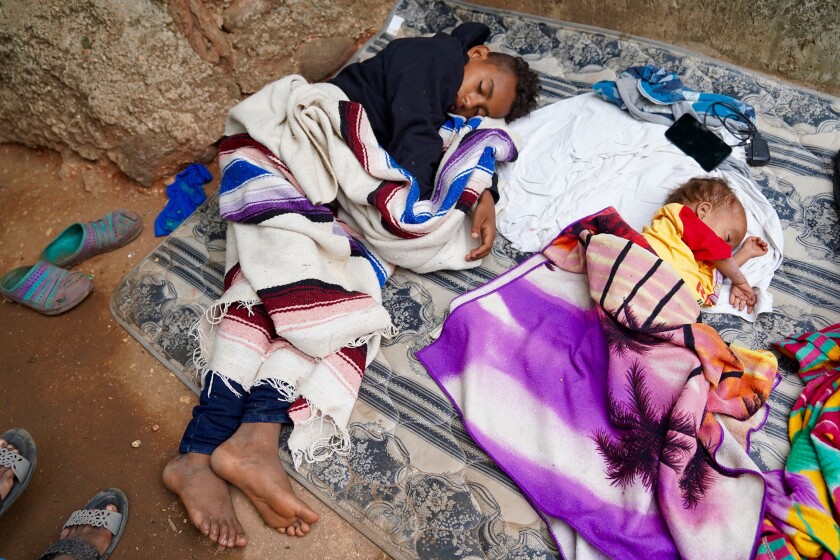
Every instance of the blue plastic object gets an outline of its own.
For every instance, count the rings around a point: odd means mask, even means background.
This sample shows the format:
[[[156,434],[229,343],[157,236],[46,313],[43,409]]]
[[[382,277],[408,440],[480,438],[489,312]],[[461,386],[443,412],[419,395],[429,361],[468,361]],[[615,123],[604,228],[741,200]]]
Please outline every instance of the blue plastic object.
[[[208,169],[202,164],[192,164],[178,174],[172,184],[167,187],[166,191],[169,199],[165,207],[155,219],[155,235],[159,237],[167,235],[173,231],[200,205],[208,198],[202,186],[211,180],[212,176]]]

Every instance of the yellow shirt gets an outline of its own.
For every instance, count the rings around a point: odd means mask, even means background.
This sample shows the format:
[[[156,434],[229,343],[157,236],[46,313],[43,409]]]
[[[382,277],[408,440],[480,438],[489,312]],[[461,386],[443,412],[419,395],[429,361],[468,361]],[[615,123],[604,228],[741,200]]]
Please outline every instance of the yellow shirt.
[[[652,219],[650,226],[645,226],[641,232],[661,259],[671,265],[694,293],[697,303],[702,306],[711,306],[716,304],[721,283],[723,278],[710,261],[728,258],[732,255],[731,247],[702,222],[690,208],[678,203],[671,203],[660,208]]]

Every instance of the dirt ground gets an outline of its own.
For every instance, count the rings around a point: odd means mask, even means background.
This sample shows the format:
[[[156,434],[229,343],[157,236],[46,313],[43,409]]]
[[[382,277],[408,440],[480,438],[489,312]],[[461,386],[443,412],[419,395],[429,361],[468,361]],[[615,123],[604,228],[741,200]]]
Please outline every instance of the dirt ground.
[[[35,262],[44,246],[72,222],[94,220],[121,206],[140,213],[145,225],[140,237],[123,248],[97,256],[75,267],[94,276],[94,292],[79,306],[63,315],[48,317],[8,301],[0,304],[0,403],[2,410],[0,433],[12,427],[24,427],[34,436],[38,449],[38,463],[30,486],[0,521],[0,557],[15,560],[35,558],[56,538],[66,517],[102,488],[116,486],[126,491],[131,505],[126,533],[112,557],[136,559],[266,558],[329,559],[385,559],[389,557],[310,493],[293,482],[295,491],[322,516],[307,538],[297,539],[276,533],[264,525],[244,495],[234,494],[235,508],[251,542],[244,550],[219,551],[201,536],[188,521],[178,498],[164,488],[159,478],[165,464],[172,458],[197,397],[118,325],[107,309],[111,293],[120,280],[162,241],[154,236],[154,219],[167,202],[164,187],[144,188],[111,169],[73,159],[66,161],[58,153],[0,144],[0,258],[0,272]],[[218,187],[218,168],[211,167],[215,180],[207,188],[208,193]],[[133,441],[140,440],[140,447],[132,448]]]

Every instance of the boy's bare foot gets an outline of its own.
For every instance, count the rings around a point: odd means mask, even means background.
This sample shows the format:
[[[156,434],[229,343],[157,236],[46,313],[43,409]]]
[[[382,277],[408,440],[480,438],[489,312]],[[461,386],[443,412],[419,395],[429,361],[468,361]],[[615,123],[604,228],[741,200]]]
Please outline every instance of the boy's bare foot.
[[[210,466],[210,456],[199,453],[186,453],[178,456],[168,463],[163,472],[163,480],[165,487],[180,497],[189,514],[194,525],[213,542],[226,547],[244,547],[247,543],[245,532],[235,514],[228,484],[213,472]]]
[[[106,552],[111,543],[113,536],[107,528],[88,525],[80,525],[66,528],[60,534],[60,539],[73,538],[79,538],[89,543],[94,546],[100,556]],[[74,557],[66,554],[60,554],[53,557],[56,560],[74,560]],[[104,508],[109,511],[118,511],[116,505],[109,504]]]
[[[15,479],[14,473],[10,467],[4,467],[0,466],[0,501],[2,501],[9,493],[14,483]],[[16,452],[19,450],[5,440],[0,439],[0,447],[5,448],[12,452]]]
[[[242,423],[234,435],[214,451],[210,461],[213,471],[221,477],[242,490],[255,506],[266,524],[288,535],[302,537],[310,531],[311,525],[319,520],[319,515],[295,495],[279,457],[278,444],[281,426],[276,423]]]

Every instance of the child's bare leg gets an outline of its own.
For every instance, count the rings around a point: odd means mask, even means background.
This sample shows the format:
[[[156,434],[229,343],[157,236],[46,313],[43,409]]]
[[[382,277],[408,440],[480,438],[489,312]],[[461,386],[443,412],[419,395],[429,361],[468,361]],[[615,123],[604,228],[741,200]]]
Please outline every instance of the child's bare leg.
[[[247,543],[245,532],[235,514],[228,484],[213,472],[210,466],[211,455],[199,453],[184,453],[173,459],[165,468],[163,474],[163,481],[167,489],[178,495],[186,508],[193,523],[200,531],[212,541],[226,547],[244,547]]]
[[[169,462],[163,471],[163,481],[167,489],[178,495],[186,508],[194,525],[213,542],[228,547],[244,547],[247,543],[245,532],[235,514],[228,483],[213,472],[210,466],[211,453],[222,443],[232,436],[239,426],[245,405],[244,388],[235,381],[223,378],[212,371],[207,371],[198,404],[193,410],[193,417],[187,425],[179,447],[180,455]]]
[[[213,471],[221,477],[242,490],[255,506],[266,524],[286,534],[301,537],[309,532],[312,524],[319,520],[319,515],[295,495],[279,457],[278,449],[281,424],[270,422],[242,423],[235,434],[213,452],[210,462]]]

